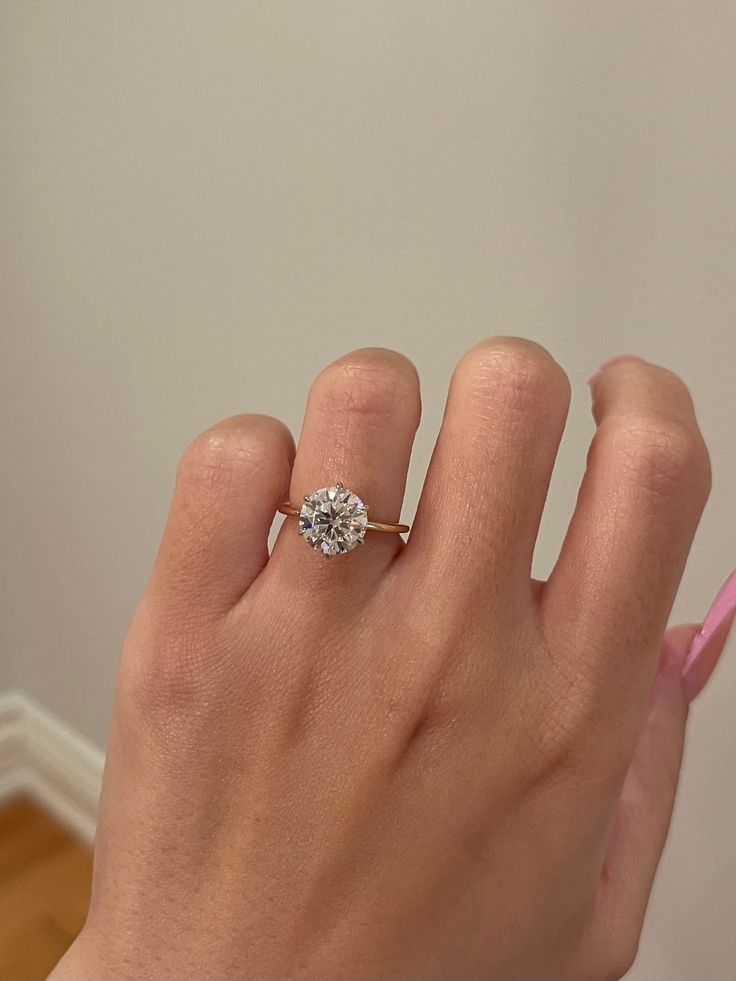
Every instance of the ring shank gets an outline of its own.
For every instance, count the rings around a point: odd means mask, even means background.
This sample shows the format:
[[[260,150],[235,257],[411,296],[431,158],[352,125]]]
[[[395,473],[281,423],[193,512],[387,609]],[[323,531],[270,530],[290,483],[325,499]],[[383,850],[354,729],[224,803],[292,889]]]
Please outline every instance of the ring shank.
[[[401,534],[409,531],[410,526],[405,524],[368,521],[365,526],[367,530],[371,530],[381,532],[396,533]],[[300,514],[300,509],[288,502],[283,502],[277,509],[279,513],[289,516],[294,516],[298,517]]]
[[[409,525],[398,523],[385,523],[368,521],[365,527],[369,530],[382,532],[397,533],[401,534],[409,531]]]

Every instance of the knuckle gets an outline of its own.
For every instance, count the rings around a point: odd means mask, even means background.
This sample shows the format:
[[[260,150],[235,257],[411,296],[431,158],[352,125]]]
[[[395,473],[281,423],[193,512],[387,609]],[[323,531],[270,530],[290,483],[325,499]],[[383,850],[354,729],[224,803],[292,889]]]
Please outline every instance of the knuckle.
[[[396,659],[389,680],[382,672],[375,680],[376,690],[386,705],[391,724],[404,729],[408,724],[412,742],[421,734],[451,729],[456,721],[462,717],[467,702],[461,686],[452,683],[452,666],[447,653],[457,649],[462,630],[460,626],[439,625],[434,628],[428,624],[426,614],[419,616],[404,616],[388,619],[385,623],[385,632],[394,638],[394,649],[407,655]],[[416,651],[422,651],[419,661],[410,654]],[[413,608],[412,601],[406,600],[406,609]]]
[[[700,434],[694,427],[674,419],[655,414],[641,414],[616,423],[607,434],[602,430],[602,439],[607,440],[621,473],[628,476],[635,485],[656,499],[675,497],[685,484],[690,492],[695,482],[701,484],[706,497],[710,486],[710,465],[707,450]]]
[[[409,360],[396,353],[377,349],[356,352],[343,358],[324,369],[312,386],[311,398],[317,401],[318,405],[327,411],[381,418],[413,405],[417,416],[419,408],[418,382],[416,370]]]
[[[492,401],[514,410],[546,412],[551,403],[567,403],[569,396],[569,382],[564,371],[544,348],[534,342],[513,338],[498,338],[483,342],[464,355],[456,369],[455,378],[472,399],[482,402]]]
[[[210,714],[211,706],[218,705],[221,711],[228,687],[223,684],[223,666],[227,656],[216,641],[202,645],[197,625],[188,625],[178,621],[175,626],[158,625],[148,630],[124,651],[120,669],[118,697],[127,716],[136,729],[143,727],[147,732],[176,734],[181,737]]]
[[[554,673],[555,679],[548,682],[548,689],[538,694],[535,703],[536,724],[526,730],[526,739],[531,744],[526,746],[532,782],[550,782],[554,789],[563,781],[569,789],[582,791],[616,781],[629,764],[629,751],[625,740],[610,739],[609,721],[601,714],[592,672],[583,659],[576,659],[576,672],[566,671],[558,664]]]
[[[530,730],[527,737],[532,744],[527,756],[533,782],[551,780],[556,784],[562,776],[577,782],[584,774],[584,756],[581,750],[581,739],[589,738],[585,721],[591,717],[580,701],[573,700],[574,707],[567,705],[562,709],[558,709],[559,703],[550,702],[548,708],[541,706],[536,727]]]
[[[178,469],[179,482],[210,490],[226,487],[270,466],[276,457],[279,447],[283,445],[283,429],[280,423],[263,417],[250,417],[235,424],[225,423],[214,427],[197,436],[182,454]]]

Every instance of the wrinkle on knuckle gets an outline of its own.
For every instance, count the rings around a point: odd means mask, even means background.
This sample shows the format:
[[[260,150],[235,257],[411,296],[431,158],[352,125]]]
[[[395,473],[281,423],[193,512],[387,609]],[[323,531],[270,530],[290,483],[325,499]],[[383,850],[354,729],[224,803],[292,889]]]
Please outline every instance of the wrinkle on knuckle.
[[[539,712],[536,725],[528,731],[528,739],[532,749],[529,755],[532,778],[545,780],[553,777],[556,781],[560,774],[577,776],[580,767],[578,751],[578,736],[581,728],[569,712],[557,712],[553,702],[546,711],[543,707]]]
[[[404,734],[407,748],[429,734],[437,735],[451,731],[462,717],[465,704],[465,697],[461,688],[453,683],[452,676],[451,652],[457,652],[459,628],[453,628],[450,636],[443,631],[434,629],[425,616],[416,617],[408,616],[388,628],[393,636],[393,649],[397,653],[390,677],[376,675],[371,682],[371,699],[374,704],[376,715],[389,730]]]
[[[253,474],[262,473],[271,463],[273,458],[271,441],[263,434],[250,431],[214,428],[198,436],[185,451],[178,467],[177,478],[179,485],[214,492],[227,489],[247,479],[251,479]]]
[[[178,623],[173,627],[154,628],[138,641],[133,649],[125,651],[120,669],[119,694],[125,712],[138,728],[143,727],[149,732],[180,738],[201,726],[203,720],[210,720],[220,713],[227,698],[228,686],[226,681],[228,656],[223,644],[215,638],[203,641],[197,628]]]
[[[463,394],[480,414],[496,419],[500,410],[508,416],[540,417],[559,405],[566,405],[569,395],[569,383],[564,372],[548,353],[538,346],[520,342],[507,342],[500,345],[490,343],[474,349],[463,358],[456,370],[456,381],[461,387]]]
[[[678,421],[654,414],[632,416],[623,420],[611,420],[611,425],[602,424],[600,431],[601,440],[606,447],[619,473],[636,489],[657,502],[672,500],[682,493],[684,486],[690,494],[699,488],[705,498],[710,486],[710,468],[708,454],[702,439],[695,429]]]
[[[394,363],[387,359],[353,358],[338,362],[325,369],[313,385],[312,396],[317,402],[320,409],[334,417],[336,413],[381,421],[412,405],[418,415],[418,392],[414,372],[409,372],[403,364]]]
[[[613,779],[629,764],[628,747],[623,743],[610,739],[600,712],[597,681],[594,672],[583,659],[575,659],[575,671],[566,670],[558,664],[538,699],[536,722],[527,728],[534,777],[543,781],[550,780],[556,785],[560,780],[582,789],[594,781]]]

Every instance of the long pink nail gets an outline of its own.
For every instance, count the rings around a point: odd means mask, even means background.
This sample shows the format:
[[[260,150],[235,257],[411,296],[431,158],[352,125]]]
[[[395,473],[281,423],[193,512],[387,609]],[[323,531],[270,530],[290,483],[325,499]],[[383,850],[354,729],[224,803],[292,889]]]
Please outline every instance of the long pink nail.
[[[636,356],[624,354],[610,358],[594,371],[587,380],[587,384],[592,387],[602,375],[606,369],[618,364],[623,363],[641,361],[642,359]]]
[[[683,668],[683,684],[688,700],[692,701],[705,686],[717,664],[736,615],[736,571],[727,580],[708,611],[700,629],[693,639],[686,657]]]

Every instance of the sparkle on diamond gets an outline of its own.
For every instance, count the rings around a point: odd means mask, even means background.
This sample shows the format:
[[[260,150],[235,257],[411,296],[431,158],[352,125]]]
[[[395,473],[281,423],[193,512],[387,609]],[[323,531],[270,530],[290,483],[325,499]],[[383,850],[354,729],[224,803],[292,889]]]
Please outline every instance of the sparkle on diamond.
[[[299,521],[299,533],[314,549],[322,551],[327,557],[348,552],[363,542],[368,518],[366,506],[359,497],[338,483],[336,486],[319,489],[305,499],[300,512]]]

